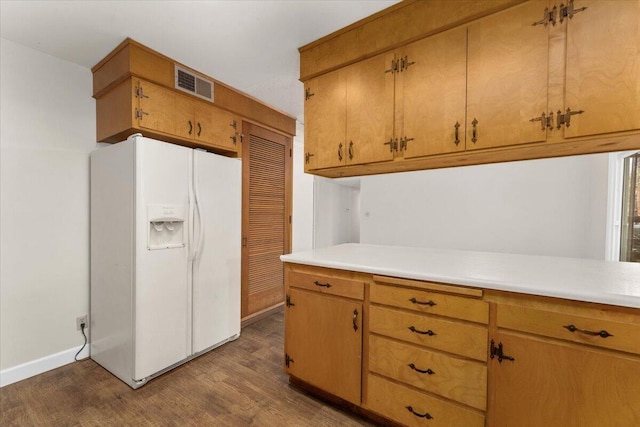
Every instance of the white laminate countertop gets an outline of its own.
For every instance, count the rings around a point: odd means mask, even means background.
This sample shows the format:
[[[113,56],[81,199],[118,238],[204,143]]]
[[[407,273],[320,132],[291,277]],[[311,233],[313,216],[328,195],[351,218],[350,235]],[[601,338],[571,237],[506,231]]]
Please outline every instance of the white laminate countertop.
[[[294,263],[404,278],[470,286],[590,302],[636,308],[640,308],[640,263],[618,262],[584,259],[436,249],[359,244],[344,244],[280,256],[283,262]]]

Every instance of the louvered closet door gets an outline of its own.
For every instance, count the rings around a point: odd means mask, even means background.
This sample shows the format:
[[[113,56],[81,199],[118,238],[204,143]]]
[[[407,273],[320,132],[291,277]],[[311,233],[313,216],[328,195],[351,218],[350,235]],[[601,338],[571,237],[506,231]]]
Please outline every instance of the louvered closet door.
[[[291,138],[273,132],[249,123],[244,123],[243,128],[244,137],[243,148],[243,249],[242,294],[242,317],[246,318],[279,305],[284,301],[284,274],[283,265],[279,258],[281,254],[290,253],[291,175]]]

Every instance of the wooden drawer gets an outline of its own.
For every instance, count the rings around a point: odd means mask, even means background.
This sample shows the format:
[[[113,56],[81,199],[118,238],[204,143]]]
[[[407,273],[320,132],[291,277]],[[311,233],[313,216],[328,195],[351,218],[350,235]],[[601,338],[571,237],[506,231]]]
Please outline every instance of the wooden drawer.
[[[421,290],[383,285],[377,283],[371,286],[370,294],[371,302],[388,305],[420,312],[444,316],[457,318],[479,323],[488,324],[489,312],[489,307],[487,303],[478,299],[468,298]]]
[[[367,408],[399,423],[409,426],[450,427],[485,427],[485,416],[480,412],[469,409],[389,381],[375,375],[369,374],[368,379],[368,395]]]
[[[409,342],[483,361],[487,361],[487,348],[488,332],[486,327],[442,319],[427,315],[417,314],[379,306],[371,305],[370,309],[369,324],[370,332],[388,336]]]
[[[288,286],[315,291],[331,295],[341,296],[360,300],[364,300],[364,282],[360,281],[337,277],[291,271],[288,275]]]
[[[522,331],[545,336],[638,354],[640,354],[640,323],[630,323],[622,322],[609,318],[603,318],[603,312],[595,309],[593,316],[588,316],[588,312],[582,308],[574,310],[567,306],[561,306],[562,312],[504,304],[498,304],[497,315],[497,327]]]
[[[460,359],[384,338],[376,335],[371,335],[369,341],[369,370],[374,372],[416,387],[466,404],[481,410],[486,410],[487,392],[487,368],[483,363]]]

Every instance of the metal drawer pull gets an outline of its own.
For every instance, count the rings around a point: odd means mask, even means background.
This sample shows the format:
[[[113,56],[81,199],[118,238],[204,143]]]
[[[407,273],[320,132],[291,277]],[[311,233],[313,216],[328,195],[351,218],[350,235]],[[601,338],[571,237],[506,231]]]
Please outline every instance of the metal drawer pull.
[[[316,286],[330,288],[331,286],[331,284],[327,282],[328,283],[322,283],[316,280],[314,283]]]
[[[415,297],[412,297],[412,298],[408,300],[414,304],[425,305],[433,306],[437,305],[436,303],[431,300],[427,301],[426,302],[417,300]]]
[[[410,326],[408,329],[415,333],[432,336],[436,335],[432,330],[422,331],[417,329],[413,326]]]
[[[353,316],[353,327],[354,331],[357,331],[358,329],[357,321],[358,313],[357,309],[354,309]]]
[[[436,373],[430,369],[424,370],[422,370],[418,368],[412,363],[407,366],[409,367],[417,372],[424,374],[432,375]]]
[[[588,335],[595,336],[599,336],[603,338],[606,338],[613,335],[609,333],[605,330],[602,330],[598,332],[586,330],[578,329],[575,325],[571,324],[569,325],[562,326],[567,329],[571,332],[579,332]]]
[[[421,418],[429,419],[429,420],[434,418],[428,413],[421,414],[414,411],[415,410],[411,407],[413,406],[406,406],[406,409],[414,415]]]

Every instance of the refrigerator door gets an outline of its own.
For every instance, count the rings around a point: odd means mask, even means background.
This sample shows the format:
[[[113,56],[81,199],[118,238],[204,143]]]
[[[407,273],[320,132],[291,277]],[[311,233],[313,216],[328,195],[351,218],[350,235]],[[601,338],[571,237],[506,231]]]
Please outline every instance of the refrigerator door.
[[[194,188],[197,204],[194,221],[194,239],[196,254],[193,264],[193,352],[198,353],[237,337],[240,332],[241,215],[241,161],[197,150],[194,153]]]
[[[193,150],[183,147],[136,136],[136,262],[133,297],[134,301],[134,380],[138,381],[165,369],[187,358],[191,353],[191,299],[189,247],[189,220]]]

